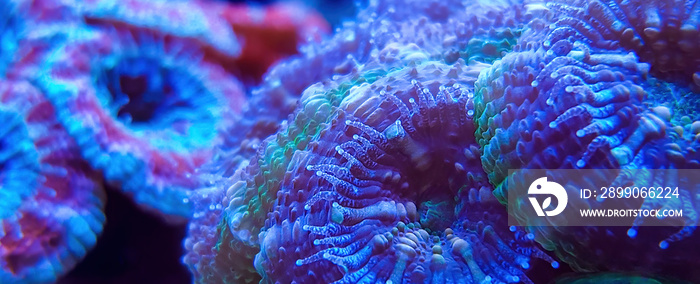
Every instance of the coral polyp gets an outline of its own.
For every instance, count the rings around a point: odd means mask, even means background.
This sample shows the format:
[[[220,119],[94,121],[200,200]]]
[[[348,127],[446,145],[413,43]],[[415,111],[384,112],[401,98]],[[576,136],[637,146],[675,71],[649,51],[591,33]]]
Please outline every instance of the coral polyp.
[[[108,182],[117,184],[126,192],[134,196],[136,202],[167,215],[188,217],[192,211],[187,199],[189,191],[199,186],[191,177],[196,168],[210,157],[212,146],[218,143],[217,131],[231,122],[244,99],[241,87],[234,78],[227,74],[218,66],[202,61],[202,52],[185,40],[145,29],[123,26],[107,26],[102,30],[90,30],[74,36],[83,36],[56,52],[55,59],[42,83],[52,101],[60,109],[59,118],[80,145],[84,156],[94,167],[103,171]]]
[[[0,84],[0,114],[3,124],[0,146],[0,193],[2,197],[0,215],[0,283],[43,283],[53,281],[73,267],[95,243],[105,220],[102,210],[104,205],[104,194],[99,173],[95,172],[81,158],[78,146],[56,120],[53,106],[29,83],[2,80]]]

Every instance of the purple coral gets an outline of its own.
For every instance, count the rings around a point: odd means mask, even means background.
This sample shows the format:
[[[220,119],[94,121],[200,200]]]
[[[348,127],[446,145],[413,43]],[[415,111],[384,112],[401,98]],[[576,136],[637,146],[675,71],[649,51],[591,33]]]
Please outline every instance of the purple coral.
[[[481,74],[476,84],[477,139],[483,148],[482,162],[491,182],[497,187],[495,194],[502,202],[506,202],[508,179],[518,184],[526,178],[516,173],[509,176],[508,169],[643,169],[696,168],[691,161],[679,157],[678,152],[693,151],[691,147],[676,147],[679,151],[670,153],[663,149],[675,143],[686,146],[687,142],[670,132],[670,115],[648,105],[655,103],[648,92],[651,76],[676,80],[675,74],[689,74],[683,65],[668,65],[663,54],[652,54],[649,50],[656,48],[652,40],[631,47],[634,31],[625,27],[618,4],[594,1],[585,3],[548,3],[554,23],[531,21],[532,28],[522,36],[512,52]],[[546,249],[555,251],[560,258],[580,270],[608,269],[668,271],[668,267],[662,268],[655,265],[673,258],[681,262],[698,259],[691,254],[663,251],[671,241],[677,241],[689,236],[699,220],[695,217],[699,203],[695,198],[687,197],[688,204],[666,205],[691,212],[683,229],[674,234],[679,229],[644,230],[647,236],[637,239],[637,228],[627,229],[597,227],[574,228],[564,227],[535,227],[531,229]],[[604,250],[590,250],[604,239],[620,251],[633,252],[645,247],[654,247],[654,258],[641,262]],[[670,177],[658,177],[649,179],[636,178],[635,182],[642,186],[683,183]],[[648,198],[641,204],[627,204],[639,208],[660,208],[659,202]],[[606,185],[621,181],[626,176],[600,176],[589,178],[605,180]],[[666,42],[671,46],[685,45],[685,37]],[[676,6],[660,1],[648,4],[671,9]],[[516,210],[516,217],[527,220],[528,216]],[[572,183],[584,187],[589,180],[581,180]],[[645,4],[649,16],[655,13]],[[695,189],[686,187],[687,195]],[[597,206],[592,203],[574,206]],[[623,6],[630,7],[634,5],[626,2]]]
[[[541,258],[558,265],[538,248],[537,242],[577,270],[646,270],[663,261],[697,261],[697,256],[677,249],[694,241],[698,206],[694,187],[684,190],[688,203],[670,205],[688,210],[687,227],[662,229],[586,227],[533,227],[524,232],[504,225],[505,210],[496,200],[506,203],[507,181],[523,182],[525,176],[509,175],[508,169],[669,169],[698,167],[696,138],[674,126],[672,115],[659,108],[650,94],[652,79],[684,84],[692,82],[698,63],[687,47],[696,45],[696,2],[668,3],[661,1],[644,4],[645,9],[633,10],[634,2],[500,3],[485,6],[479,3],[390,1],[373,3],[358,16],[358,22],[346,25],[322,46],[304,48],[302,55],[276,66],[265,78],[263,86],[252,93],[267,126],[284,119],[290,109],[298,108],[272,137],[275,127],[263,127],[251,147],[236,148],[241,140],[231,140],[235,154],[216,160],[213,174],[224,174],[212,190],[225,198],[200,211],[187,243],[191,251],[186,260],[200,281],[257,281],[251,263],[265,282],[438,282],[459,277],[468,282],[525,282],[532,258]],[[669,61],[668,54],[651,52],[664,46],[688,56],[689,62]],[[633,260],[633,254],[616,253],[602,244],[609,244],[627,253],[647,249],[654,258]],[[594,179],[617,183],[625,176],[603,175],[571,181],[579,186]],[[662,205],[647,199],[631,206],[657,208]],[[671,268],[658,266],[650,271],[668,273]],[[657,177],[653,182],[674,181],[672,177]],[[516,218],[527,219],[528,215],[515,211]],[[246,166],[245,158],[257,152]],[[667,32],[659,37],[656,28]]]
[[[306,151],[322,150],[308,144],[310,139],[327,127],[307,117],[312,114],[319,119],[326,120],[335,115],[323,103],[312,98],[316,90],[326,94],[335,105],[350,87],[381,78],[389,92],[396,77],[404,80],[397,87],[406,88],[405,93],[416,94],[408,78],[424,71],[441,73],[448,80],[462,80],[466,97],[479,71],[508,51],[520,33],[525,21],[531,17],[530,10],[521,4],[486,5],[454,2],[460,9],[434,11],[419,2],[404,3],[397,1],[389,5],[382,3],[367,9],[359,18],[368,21],[346,26],[324,45],[305,47],[302,55],[276,66],[266,77],[261,88],[253,92],[251,108],[255,114],[250,125],[232,129],[268,129],[258,137],[232,139],[231,154],[220,156],[210,168],[214,174],[223,174],[223,183],[214,186],[226,186],[226,196],[222,203],[213,203],[214,209],[223,204],[223,212],[203,206],[204,210],[197,212],[186,245],[190,251],[185,260],[201,282],[224,282],[234,278],[240,281],[256,281],[250,276],[254,255],[261,249],[276,249],[274,245],[266,244],[257,238],[266,223],[281,222],[290,216],[268,218],[281,197],[299,189],[289,181],[293,175],[288,169],[317,181],[323,180],[304,168],[308,161],[299,160]],[[532,242],[521,235],[519,240],[501,225],[495,236],[487,233],[487,239],[479,234],[493,229],[458,227],[456,236],[463,237],[466,244],[493,246],[503,237],[515,241],[514,246],[532,246]],[[493,250],[518,259],[519,267],[499,262],[498,267],[483,267],[495,276],[508,281],[519,279],[527,265],[522,263],[537,249],[529,250],[518,258],[512,248]],[[426,226],[437,226],[435,233],[444,235],[445,224],[460,223],[455,219],[444,222],[439,214],[450,202],[426,202],[420,214]],[[259,254],[255,265],[266,279],[278,277],[282,267],[277,255]],[[273,125],[285,118],[295,105],[296,100],[307,86],[308,101],[302,103],[296,115],[277,134],[258,142],[277,129],[258,126]],[[472,195],[471,200],[478,200],[489,192],[487,180],[482,176],[479,182],[471,181],[474,187],[461,191],[462,196]],[[419,6],[430,16],[404,19],[401,15]],[[481,170],[477,159],[473,165],[462,165],[461,178],[476,177],[464,173],[470,169]],[[244,160],[257,150],[258,154],[241,173],[234,174]],[[216,229],[204,229],[212,221],[206,214],[220,216]],[[439,83],[432,82],[426,96],[434,99]],[[476,145],[465,146],[472,159],[478,156]],[[281,256],[286,260],[295,262],[311,256]],[[427,61],[435,63],[419,72],[415,67]],[[471,214],[466,205],[460,204],[458,213]],[[402,71],[401,76],[387,75],[395,68]],[[448,60],[455,68],[439,65],[441,60]],[[502,214],[504,209],[496,206],[496,216]],[[358,238],[355,246],[370,239]],[[211,238],[220,238],[213,248]],[[384,100],[374,93],[373,101]],[[304,189],[305,196],[311,196],[313,192]],[[392,227],[399,223],[388,222],[385,226]],[[287,243],[289,250],[297,246],[293,243]],[[280,237],[272,231],[268,238]],[[474,13],[461,14],[462,8]],[[312,265],[316,271],[324,266]],[[283,179],[287,188],[280,189]],[[426,268],[427,262],[416,261]],[[442,82],[447,87],[452,87],[452,83]],[[471,129],[462,134],[471,136]],[[322,82],[309,88],[312,82]],[[260,124],[260,118],[270,123]],[[294,268],[298,273],[306,268]],[[498,274],[504,269],[512,272]],[[335,127],[349,127],[342,123]],[[472,122],[463,122],[464,128]],[[470,110],[462,109],[465,116]],[[439,78],[426,76],[439,82]],[[404,104],[410,104],[406,96]],[[298,215],[303,211],[296,207]],[[399,112],[396,104],[394,114]],[[494,223],[504,219],[495,218]],[[313,155],[328,155],[324,152]],[[490,264],[483,262],[476,266]]]
[[[697,89],[700,85],[700,57],[695,50],[700,41],[700,4],[695,0],[673,1],[668,0],[648,1],[599,1],[557,1],[547,4],[552,10],[559,11],[557,25],[568,26],[584,35],[588,36],[590,40],[633,51],[642,62],[650,63],[652,74],[666,80],[689,83]]]
[[[292,154],[294,166],[280,182],[278,194],[260,236],[261,251],[256,258],[256,267],[265,279],[287,282],[291,281],[351,283],[373,281],[400,283],[406,281],[436,283],[464,278],[469,282],[497,281],[506,282],[529,282],[524,272],[528,268],[532,257],[553,261],[523,234],[509,232],[505,223],[505,209],[494,199],[479,160],[480,153],[473,137],[471,91],[459,85],[470,83],[459,62],[451,66],[428,62],[387,74],[372,82],[359,85],[338,95],[339,107],[317,126],[319,135],[298,152]],[[311,95],[303,103],[324,98]],[[297,267],[290,269],[286,263],[295,263]],[[297,117],[310,115],[301,111]]]

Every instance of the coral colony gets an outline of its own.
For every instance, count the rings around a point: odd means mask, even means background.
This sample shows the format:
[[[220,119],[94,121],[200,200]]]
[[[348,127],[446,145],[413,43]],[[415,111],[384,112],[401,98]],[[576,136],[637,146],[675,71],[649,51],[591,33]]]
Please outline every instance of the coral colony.
[[[663,283],[667,281],[700,282],[696,269],[700,261],[700,184],[687,184],[678,192],[682,202],[665,202],[647,197],[636,208],[684,210],[683,226],[643,227],[642,219],[627,227],[573,226],[509,226],[508,215],[524,222],[531,218],[519,204],[512,213],[507,210],[509,185],[527,186],[525,177],[511,169],[696,169],[700,169],[700,0],[559,0],[548,2],[521,0],[390,0],[359,3],[359,12],[332,31],[321,15],[297,4],[279,3],[266,6],[203,1],[91,0],[1,0],[0,5],[0,283],[52,283],[71,271],[100,239],[105,221],[106,188],[119,190],[146,211],[171,224],[189,224],[182,261],[196,283],[549,283]],[[683,184],[682,176],[632,177],[632,183]],[[618,176],[595,177],[612,183]]]

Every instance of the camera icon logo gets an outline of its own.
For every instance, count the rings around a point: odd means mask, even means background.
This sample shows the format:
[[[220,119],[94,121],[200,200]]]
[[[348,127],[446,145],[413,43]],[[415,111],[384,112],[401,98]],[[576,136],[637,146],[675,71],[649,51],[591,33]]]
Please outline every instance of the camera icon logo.
[[[556,216],[563,212],[567,205],[568,201],[568,196],[563,186],[555,182],[547,181],[547,177],[541,177],[534,181],[530,186],[527,193],[530,195],[529,199],[538,216]],[[547,197],[543,202],[541,206],[536,198],[531,195],[545,195],[543,194],[552,195],[557,199],[557,205],[555,209],[543,211],[551,206],[552,203],[551,196]]]

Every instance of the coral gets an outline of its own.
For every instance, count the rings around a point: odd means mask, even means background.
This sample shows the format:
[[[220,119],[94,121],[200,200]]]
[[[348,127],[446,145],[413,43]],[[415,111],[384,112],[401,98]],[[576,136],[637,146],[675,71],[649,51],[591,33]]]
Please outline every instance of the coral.
[[[611,2],[497,3],[413,1],[373,1],[358,16],[357,22],[343,25],[331,39],[302,48],[303,53],[272,68],[251,98],[251,118],[231,128],[251,135],[228,139],[209,171],[225,196],[209,225],[217,221],[216,229],[199,238],[191,232],[188,243],[203,245],[191,255],[207,255],[208,261],[188,263],[195,273],[201,273],[205,263],[216,267],[197,281],[229,279],[256,281],[250,274],[251,261],[264,282],[346,282],[389,281],[429,282],[459,275],[475,281],[526,282],[530,258],[542,258],[558,265],[533,244],[534,240],[576,270],[615,270],[657,273],[692,272],[673,268],[696,259],[693,249],[699,204],[693,183],[671,176],[649,176],[632,170],[657,169],[694,169],[698,167],[695,105],[662,106],[664,84],[671,84],[672,95],[692,101],[692,78],[697,65],[686,47],[697,45],[692,25],[696,16],[695,2],[634,4]],[[688,183],[682,190],[686,203],[661,204],[654,200],[622,201],[627,208],[682,208],[689,212],[683,228],[666,227],[652,230],[635,225],[631,228],[537,226],[505,230],[504,211],[496,202],[507,203],[508,181],[521,186],[528,177],[508,169],[620,169],[570,181],[568,185],[582,188],[594,182],[613,184],[628,182],[651,185]],[[670,54],[651,52],[663,45],[689,58],[689,62],[669,61]],[[530,218],[515,204],[509,204],[521,221]],[[640,11],[650,18],[659,10],[659,22],[641,21]],[[653,257],[640,259],[630,252],[645,250]],[[581,202],[573,205],[574,209],[601,205]],[[653,37],[656,25],[665,33]],[[207,249],[217,236],[215,249]],[[635,40],[634,33],[648,33]],[[675,19],[670,11],[681,11]],[[646,8],[632,11],[634,5]]]
[[[509,176],[508,169],[624,169],[618,175],[593,176],[569,181],[570,188],[583,188],[595,181],[610,185],[628,181],[640,186],[681,185],[685,182],[673,177],[651,177],[625,169],[656,169],[697,168],[695,164],[683,158],[681,152],[692,151],[692,147],[677,146],[678,152],[669,151],[669,143],[688,144],[669,131],[671,114],[667,110],[656,108],[647,91],[651,91],[649,77],[656,76],[667,79],[678,67],[668,66],[662,58],[650,58],[645,46],[628,47],[632,31],[622,32],[623,23],[611,20],[612,11],[619,12],[614,3],[605,9],[600,2],[590,1],[585,8],[574,8],[578,3],[548,3],[554,22],[533,21],[530,29],[521,37],[511,53],[480,74],[476,87],[475,107],[478,129],[475,136],[483,148],[482,162],[492,184],[496,185],[495,196],[505,204],[509,181],[518,186],[526,186],[523,181],[532,180],[518,171]],[[665,251],[669,243],[687,238],[698,223],[697,212],[700,204],[694,197],[695,185],[684,187],[687,204],[664,204],[675,209],[686,209],[688,217],[684,229],[665,228],[652,231],[644,229],[645,237],[638,237],[638,228],[572,227],[535,227],[529,228],[546,249],[555,251],[559,258],[580,270],[606,269],[644,271],[669,271],[667,266],[658,264],[674,260],[677,265],[698,259],[690,253]],[[641,203],[624,204],[617,208],[661,208],[659,201],[648,198]],[[634,254],[623,254],[653,247],[654,258],[634,259]],[[521,220],[529,219],[517,205],[508,204],[516,208],[515,216]],[[587,208],[602,205],[597,203],[574,204],[574,208]],[[603,248],[608,246],[616,248],[615,252]],[[664,6],[664,1],[651,4]],[[678,245],[685,246],[693,241]]]
[[[255,8],[197,1],[72,1],[15,0],[0,2],[0,76],[34,82],[50,99],[41,103],[42,110],[49,109],[59,122],[52,126],[58,133],[55,139],[66,143],[70,151],[56,146],[61,156],[50,162],[78,164],[95,179],[94,173],[86,169],[93,167],[103,173],[107,182],[131,196],[143,207],[176,222],[191,216],[193,203],[200,207],[203,202],[188,200],[192,190],[204,184],[194,171],[213,155],[213,147],[221,142],[218,132],[236,119],[245,99],[242,84],[226,70],[252,69],[237,75],[258,77],[273,62],[296,51],[297,43],[315,39],[328,27],[316,16],[315,21],[302,21],[294,16],[315,14],[292,5],[277,5],[265,10],[264,23],[253,17],[259,11]],[[97,217],[78,220],[65,212],[70,221],[52,219],[37,206],[68,210],[51,204],[47,193],[38,197],[16,187],[3,188],[13,197],[1,206],[3,211],[19,213],[2,217],[7,226],[2,234],[11,274],[2,274],[2,283],[37,274],[25,280],[41,282],[51,281],[72,267],[93,244],[104,220],[101,212],[103,193],[95,188],[96,201],[85,197],[73,208],[82,215],[83,206]],[[61,178],[64,183],[82,183],[74,190],[87,197],[88,183],[79,175]],[[33,176],[21,171],[11,173],[12,180],[19,176],[28,182],[50,174],[39,171]],[[24,83],[12,90],[18,97],[33,100],[34,90],[25,94],[17,90],[27,88]],[[244,51],[238,44],[236,32],[245,35]],[[46,240],[33,241],[36,234],[46,234]],[[91,232],[77,227],[88,221]],[[45,245],[46,258],[40,254],[41,245]],[[20,137],[11,136],[12,141],[23,141]],[[60,234],[67,236],[66,244]],[[224,57],[231,61],[215,60]]]
[[[186,217],[191,215],[191,205],[188,199],[191,189],[202,186],[194,176],[194,170],[211,157],[213,146],[220,144],[218,131],[228,128],[237,131],[230,123],[239,118],[236,114],[244,104],[244,92],[237,79],[225,71],[249,69],[254,68],[261,72],[281,56],[292,51],[274,49],[286,46],[296,50],[297,37],[319,36],[315,28],[323,29],[323,23],[292,21],[290,14],[295,11],[294,6],[277,6],[264,10],[267,18],[277,20],[288,19],[289,23],[265,24],[242,17],[257,14],[254,8],[199,2],[138,2],[89,1],[72,3],[71,7],[92,28],[70,34],[71,44],[56,53],[48,72],[52,74],[42,80],[49,95],[59,107],[69,109],[61,119],[74,136],[86,136],[79,139],[85,156],[96,168],[104,170],[109,182],[116,183],[147,208],[169,215]],[[246,36],[242,55],[233,35],[234,30]],[[280,32],[295,38],[277,38],[275,42],[267,42]],[[156,12],[170,19],[139,16]],[[261,55],[261,48],[274,52]],[[93,117],[99,117],[98,123],[88,122]],[[245,67],[253,61],[255,67]],[[66,91],[74,95],[63,96]]]
[[[558,23],[565,23],[583,33],[596,36],[590,40],[598,39],[634,52],[641,61],[650,63],[652,74],[662,79],[689,83],[700,88],[700,56],[695,52],[695,48],[700,42],[700,5],[696,0],[674,1],[599,1],[562,1],[558,3],[549,3],[549,7],[560,12]]]
[[[196,283],[257,283],[260,279],[251,262],[254,256],[258,251],[256,246],[249,244],[242,246],[225,224],[228,224],[224,210],[230,200],[227,196],[230,192],[230,188],[235,187],[234,183],[240,182],[243,168],[247,167],[247,162],[242,162],[235,171],[236,175],[229,178],[223,178],[219,172],[215,171],[211,174],[204,174],[200,177],[210,182],[210,187],[199,189],[196,194],[191,197],[195,207],[195,213],[189,224],[189,234],[184,243],[187,252],[182,261],[190,268]]]
[[[528,235],[505,226],[505,211],[491,195],[491,188],[479,162],[480,153],[473,135],[471,92],[467,86],[473,83],[469,68],[460,59],[452,66],[430,61],[393,71],[342,89],[309,88],[302,99],[302,106],[287,130],[287,135],[296,134],[298,128],[311,129],[310,135],[291,148],[284,144],[294,141],[278,136],[276,143],[285,150],[289,163],[282,175],[265,177],[269,184],[265,193],[260,195],[262,208],[270,208],[259,238],[260,251],[255,260],[256,268],[265,281],[291,281],[352,283],[370,281],[400,283],[408,281],[438,283],[463,278],[469,282],[529,282],[525,273],[532,258],[542,258],[558,265],[538,248]],[[276,194],[277,198],[267,206],[265,196]],[[296,267],[290,268],[287,263],[295,263]]]
[[[259,250],[258,235],[275,198],[280,177],[284,176],[289,159],[288,152],[314,135],[314,130],[302,125],[301,118],[291,120],[301,125],[289,127],[306,130],[273,144],[274,139],[287,131],[286,122],[282,122],[297,106],[297,101],[303,90],[315,82],[339,85],[354,85],[383,76],[390,70],[418,64],[426,60],[447,60],[451,63],[470,61],[472,65],[464,70],[470,81],[463,85],[470,86],[480,70],[508,50],[532,12],[523,6],[472,4],[475,13],[466,15],[449,11],[437,16],[434,22],[425,17],[400,18],[402,13],[422,4],[418,1],[412,2],[403,9],[401,1],[396,1],[393,8],[374,3],[360,15],[361,21],[346,25],[331,38],[318,45],[310,45],[302,48],[302,53],[273,67],[265,77],[261,87],[255,89],[243,116],[227,133],[246,133],[246,136],[227,135],[220,152],[204,171],[215,175],[213,185],[225,188],[226,196],[222,203],[226,208],[220,217],[205,206],[194,214],[201,217],[206,214],[217,215],[218,225],[205,233],[202,225],[210,221],[209,217],[195,218],[187,240],[188,254],[184,259],[200,282],[233,279],[255,281],[250,275],[251,265],[239,265],[237,261],[252,263],[254,254]],[[243,173],[236,173],[242,162],[258,153]],[[426,210],[426,222],[430,223],[440,218],[429,217],[437,210]],[[216,245],[212,248],[211,235],[221,235]],[[468,5],[455,0],[454,4],[466,9]],[[452,48],[450,52],[442,52],[443,45]],[[264,139],[282,127],[278,135]],[[311,112],[315,105],[301,107]],[[456,68],[448,76],[459,76]],[[328,114],[320,111],[318,117]],[[288,150],[275,150],[278,146]],[[405,21],[389,21],[397,18]],[[289,141],[289,145],[284,145],[282,141]],[[445,206],[444,202],[435,206]],[[202,246],[192,250],[197,244]],[[407,36],[396,37],[401,33]]]
[[[290,277],[300,281],[355,281],[364,276],[375,280],[402,279],[453,279],[466,273],[476,280],[527,281],[523,271],[528,269],[530,257],[542,258],[558,264],[537,249],[527,233],[509,231],[504,222],[505,210],[490,195],[490,187],[479,163],[479,150],[474,140],[460,138],[473,137],[474,126],[471,118],[470,88],[483,65],[467,66],[462,58],[451,66],[435,61],[409,60],[403,69],[371,69],[310,87],[305,91],[300,108],[278,134],[265,140],[250,164],[227,180],[223,214],[215,230],[202,234],[201,227],[191,228],[188,245],[208,245],[212,236],[222,235],[214,248],[201,247],[187,255],[185,262],[192,261],[190,256],[207,254],[214,262],[189,263],[197,275],[205,268],[218,267],[197,282],[236,280],[250,273],[248,268],[232,261],[253,261],[250,251],[261,250],[255,258],[256,268],[265,281],[291,281]],[[386,49],[397,48],[420,52],[416,47],[394,45]],[[445,128],[436,126],[452,120],[455,124]],[[402,253],[420,257],[405,259],[396,255]],[[404,269],[421,271],[403,276]],[[378,257],[370,257],[374,243]],[[444,208],[452,208],[453,213],[443,213]],[[290,272],[288,263],[297,263]],[[453,151],[465,154],[452,157]]]
[[[270,65],[282,58],[296,53],[298,44],[318,39],[329,30],[327,23],[317,14],[296,4],[276,4],[264,7],[239,4],[235,5],[204,1],[141,1],[137,0],[127,1],[98,0],[75,3],[89,25],[128,25],[156,31],[179,38],[187,38],[201,49],[206,60],[222,66],[244,83],[251,84],[257,83]]]
[[[0,283],[41,283],[53,281],[73,267],[95,243],[105,220],[103,213],[104,194],[99,173],[95,172],[81,159],[79,149],[73,140],[56,120],[54,107],[29,83],[2,80],[0,86],[0,119],[3,123],[0,144],[0,215]]]
[[[241,85],[219,67],[201,60],[202,52],[188,40],[133,26],[104,24],[100,30],[86,28],[74,32],[69,44],[55,52],[48,64],[47,74],[40,81],[48,96],[58,109],[58,117],[81,147],[82,153],[92,166],[103,171],[107,181],[117,185],[124,191],[133,196],[136,202],[167,216],[190,217],[192,208],[187,198],[191,190],[200,186],[192,176],[196,168],[211,157],[213,145],[218,143],[218,131],[231,122],[245,99]]]
[[[47,55],[55,48],[61,45],[65,40],[65,32],[81,24],[80,19],[72,8],[58,1],[42,0],[11,0],[0,3],[0,42],[0,77],[15,80],[35,80],[36,76],[41,73],[42,65]]]

